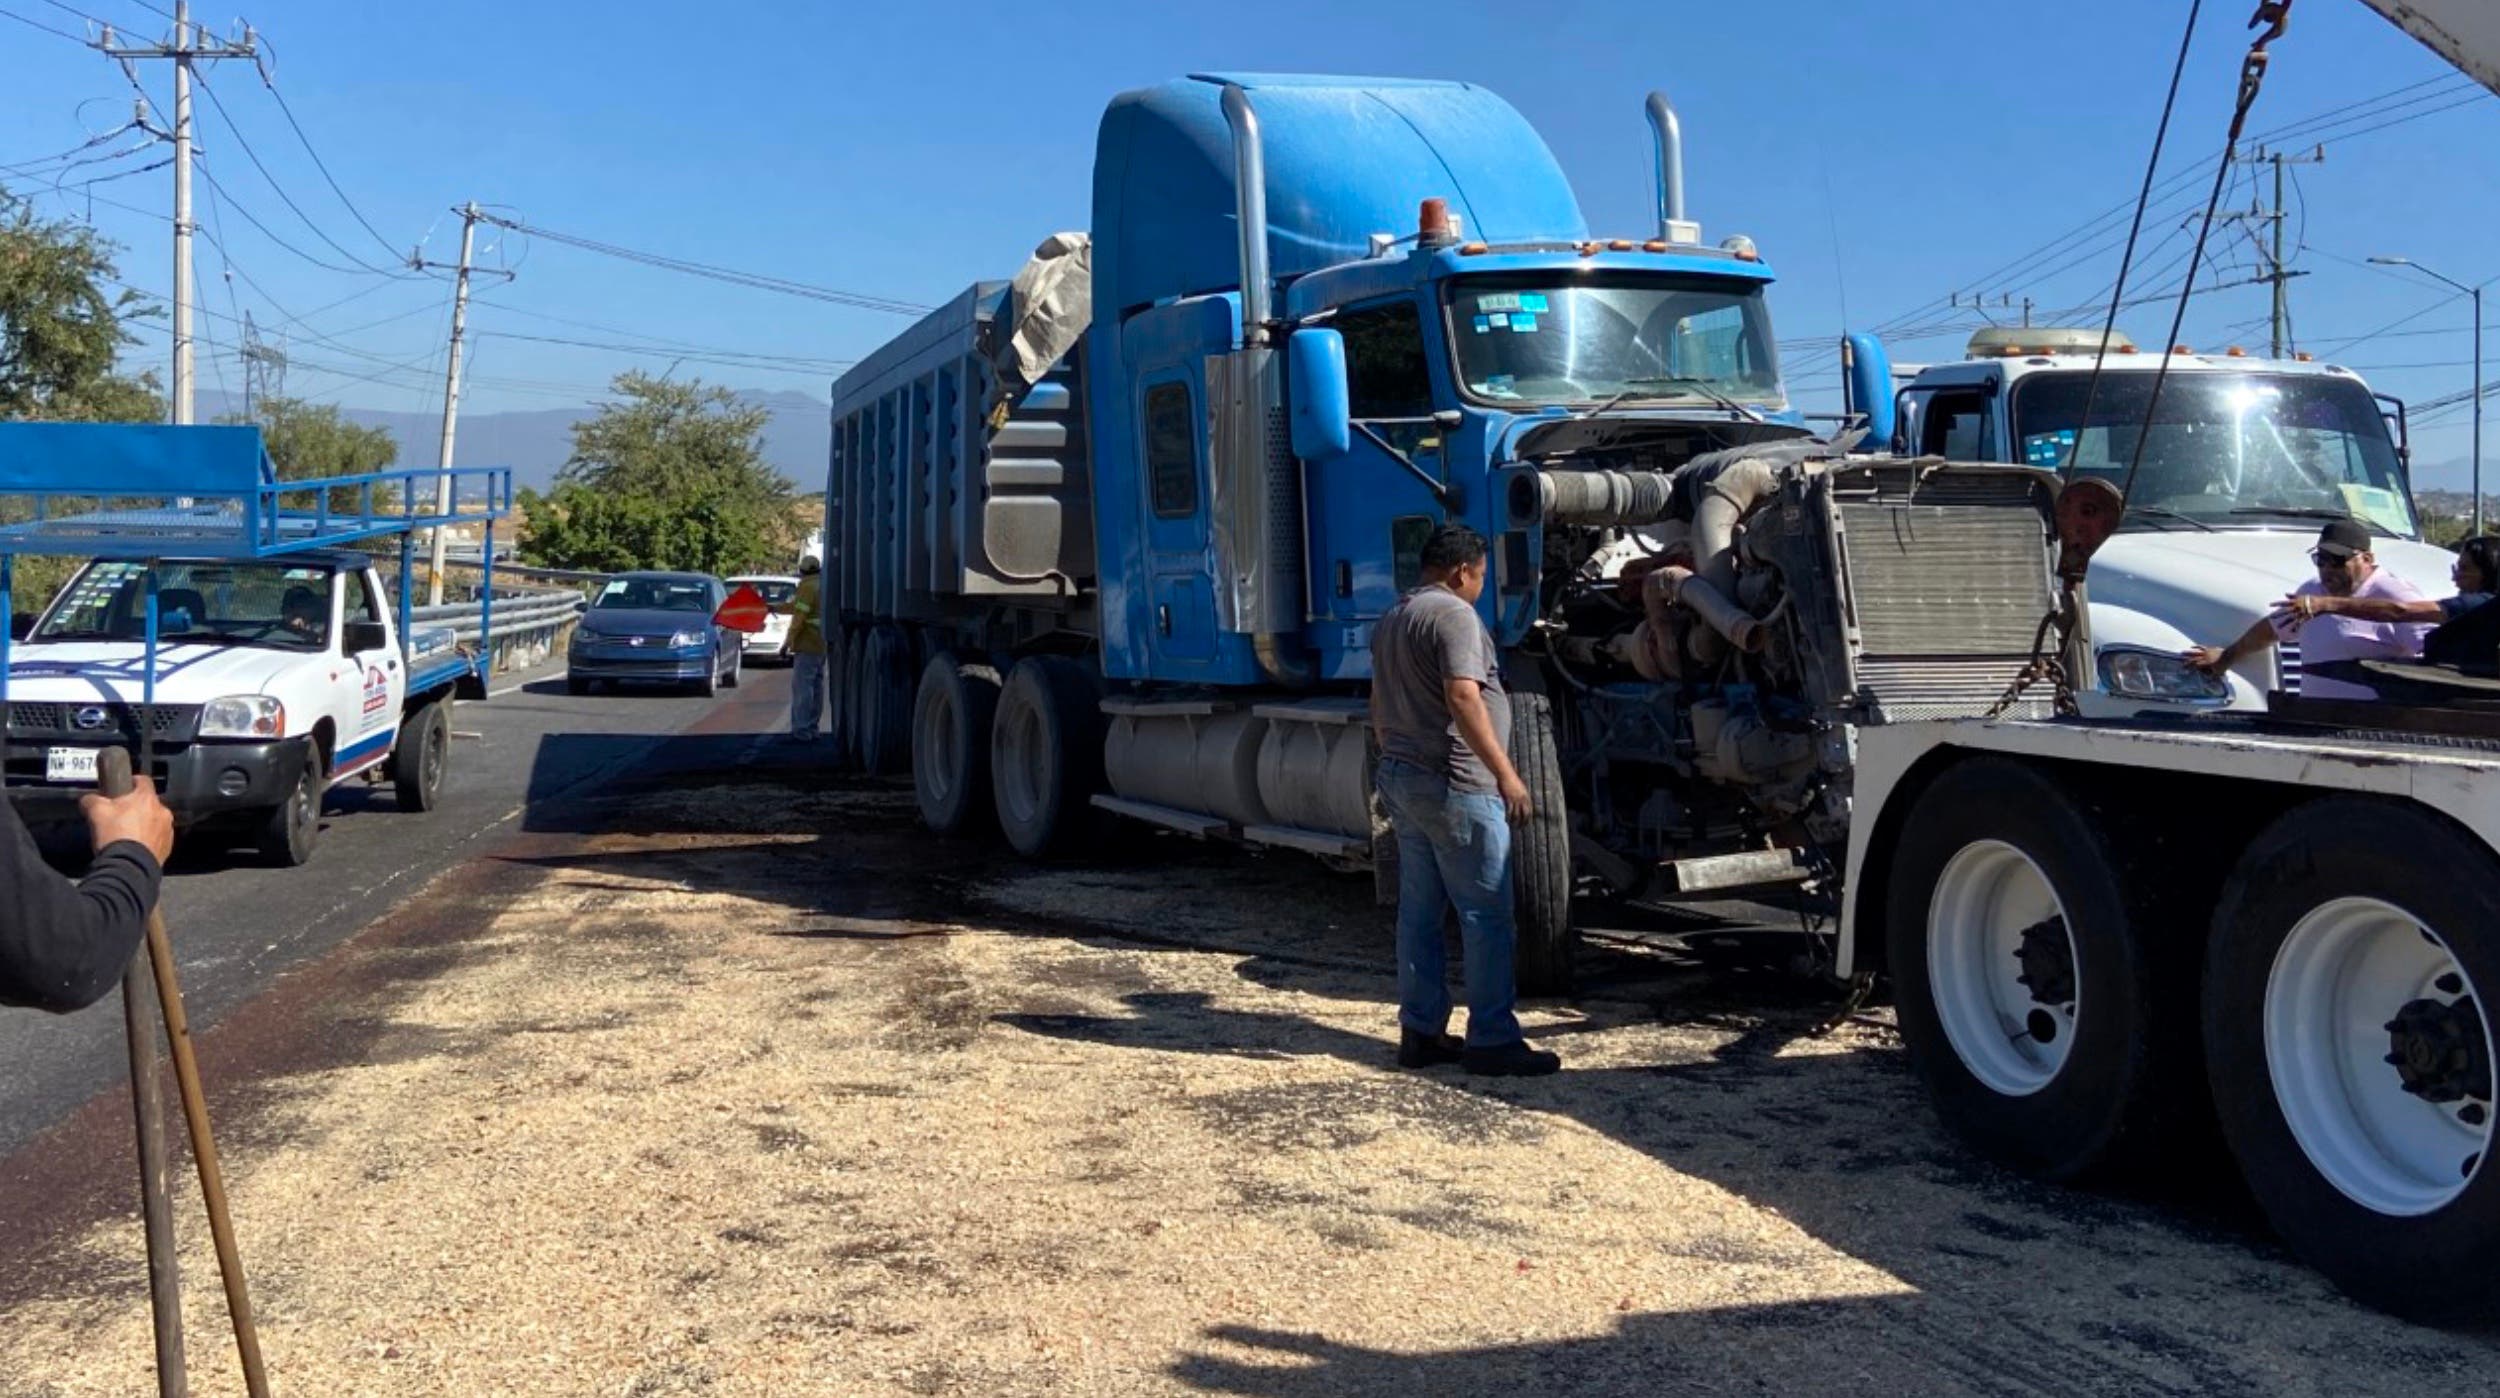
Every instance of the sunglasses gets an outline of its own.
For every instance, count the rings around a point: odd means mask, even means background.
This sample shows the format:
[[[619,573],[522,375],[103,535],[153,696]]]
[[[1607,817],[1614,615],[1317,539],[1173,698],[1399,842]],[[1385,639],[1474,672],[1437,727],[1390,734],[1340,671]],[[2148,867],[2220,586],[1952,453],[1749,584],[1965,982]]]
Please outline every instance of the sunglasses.
[[[2342,568],[2349,565],[2354,555],[2344,555],[2332,554],[2322,550],[2313,550],[2310,554],[2313,564],[2320,568]]]

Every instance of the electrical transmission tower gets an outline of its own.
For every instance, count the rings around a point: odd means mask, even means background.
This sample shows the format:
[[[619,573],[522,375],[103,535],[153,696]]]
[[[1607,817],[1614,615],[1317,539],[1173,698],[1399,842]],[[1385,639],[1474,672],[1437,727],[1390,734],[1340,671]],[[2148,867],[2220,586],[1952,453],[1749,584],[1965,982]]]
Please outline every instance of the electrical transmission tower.
[[[243,412],[246,419],[254,418],[255,403],[284,396],[284,378],[288,360],[283,343],[272,345],[261,337],[248,308],[243,315],[241,353],[243,364],[244,398]]]

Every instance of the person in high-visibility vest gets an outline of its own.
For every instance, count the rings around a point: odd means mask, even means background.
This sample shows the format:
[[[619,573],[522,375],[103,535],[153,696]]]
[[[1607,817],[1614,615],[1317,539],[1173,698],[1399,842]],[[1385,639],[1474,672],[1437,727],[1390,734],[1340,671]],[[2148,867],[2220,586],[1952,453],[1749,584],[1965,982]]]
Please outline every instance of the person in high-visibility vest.
[[[792,666],[790,737],[797,741],[815,741],[826,706],[827,639],[822,622],[821,560],[811,554],[801,560],[801,575],[791,605],[793,619],[788,645]]]

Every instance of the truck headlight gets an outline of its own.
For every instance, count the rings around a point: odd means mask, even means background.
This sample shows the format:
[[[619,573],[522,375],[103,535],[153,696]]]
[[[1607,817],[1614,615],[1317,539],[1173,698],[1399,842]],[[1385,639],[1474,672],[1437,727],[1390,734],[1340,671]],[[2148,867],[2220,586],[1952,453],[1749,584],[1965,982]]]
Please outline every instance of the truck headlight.
[[[252,738],[272,739],[284,736],[285,716],[283,706],[278,700],[265,696],[250,695],[217,698],[203,705],[197,736],[204,738]]]
[[[703,646],[709,638],[709,632],[705,630],[684,630],[672,634],[671,645],[676,648],[691,648]]]
[[[2231,693],[2226,679],[2198,671],[2177,656],[2159,651],[2129,647],[2110,647],[2098,651],[2097,662],[2103,688],[2116,696],[2204,704],[2227,702]]]

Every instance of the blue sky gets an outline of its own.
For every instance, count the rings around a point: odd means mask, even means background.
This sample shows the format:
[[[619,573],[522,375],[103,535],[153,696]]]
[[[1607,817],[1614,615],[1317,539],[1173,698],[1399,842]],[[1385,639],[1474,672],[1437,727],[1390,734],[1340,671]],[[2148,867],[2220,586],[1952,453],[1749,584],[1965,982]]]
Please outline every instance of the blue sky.
[[[287,334],[292,393],[356,406],[420,411],[438,404],[446,287],[357,271],[278,197],[360,261],[421,242],[430,259],[456,255],[455,203],[472,197],[554,231],[906,301],[936,303],[976,278],[1006,276],[1047,232],[1085,226],[1093,128],[1116,91],[1198,69],[1370,72],[1467,79],[1499,90],[1543,132],[1599,232],[1642,232],[1651,198],[1642,96],[1663,87],[1684,116],[1690,201],[1710,238],[1749,233],[1781,274],[1774,315],[1795,352],[1791,386],[1812,409],[1835,406],[1827,355],[1810,352],[1844,325],[1907,324],[1937,333],[1895,349],[1908,360],[1956,356],[1973,313],[1923,308],[1957,290],[2081,306],[2116,272],[2115,235],[2084,240],[2000,277],[1999,270],[2133,197],[2186,6],[2169,0],[2103,0],[2087,5],[1958,0],[1372,6],[1275,0],[1252,7],[1156,4],[875,6],[769,3],[710,9],[624,0],[596,8],[447,1],[422,10],[241,0],[275,56],[274,80],[378,241],[334,197],[248,64],[215,65],[207,79],[276,183],[256,170],[212,103],[198,103],[204,165],[228,196],[202,188],[201,220],[226,248],[199,247],[204,334],[232,344],[239,313]],[[2437,283],[2356,264],[2371,253],[2403,253],[2464,282],[2500,275],[2500,99],[2454,92],[2463,80],[2353,0],[2305,0],[2250,125],[2260,132],[2396,92],[2327,136],[2326,163],[2299,168],[2293,308],[2298,339],[2409,399],[2464,389],[2470,317]],[[482,229],[486,263],[518,269],[510,285],[480,284],[470,405],[487,410],[578,404],[620,368],[670,361],[512,336],[721,348],[819,359],[857,357],[906,324],[897,316],[724,286]],[[0,0],[0,168],[56,154],[127,120],[132,90],[110,61],[7,16],[80,31],[83,12],[147,39],[165,23],[144,0]],[[162,158],[145,151],[60,174],[58,162],[4,180],[52,213],[88,217],[125,246],[124,277],[151,293],[169,288],[169,170],[76,187]],[[2219,149],[2250,5],[2208,4],[2173,130],[2172,169]],[[2252,286],[2197,299],[2183,338],[2264,346],[2265,289]],[[2417,435],[2424,486],[2461,484],[2466,416],[2452,411]],[[2174,276],[2188,245],[2179,223],[2202,180],[2147,228],[2146,286]],[[825,375],[687,362],[678,371],[744,387],[822,390]],[[2207,278],[2238,279],[2256,266],[2243,229],[2218,229]],[[2120,319],[2149,345],[2161,338],[2169,307],[2143,305]],[[241,386],[231,358],[203,364],[203,387]],[[171,107],[162,63],[140,72],[159,106]]]

